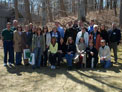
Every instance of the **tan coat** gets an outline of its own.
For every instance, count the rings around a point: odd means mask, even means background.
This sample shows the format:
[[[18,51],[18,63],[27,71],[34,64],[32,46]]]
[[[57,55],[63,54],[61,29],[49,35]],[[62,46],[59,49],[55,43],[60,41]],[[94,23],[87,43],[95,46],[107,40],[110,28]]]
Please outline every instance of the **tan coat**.
[[[15,31],[14,34],[14,51],[17,52],[22,52],[22,39],[23,31],[20,36],[19,32]]]

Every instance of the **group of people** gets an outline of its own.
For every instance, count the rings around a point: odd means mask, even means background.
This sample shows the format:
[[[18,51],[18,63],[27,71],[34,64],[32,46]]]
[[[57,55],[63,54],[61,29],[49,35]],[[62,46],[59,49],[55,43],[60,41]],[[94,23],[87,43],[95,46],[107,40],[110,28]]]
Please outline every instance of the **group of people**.
[[[84,22],[75,20],[74,23],[72,21],[68,23],[67,27],[66,29],[61,26],[59,22],[55,22],[55,26],[51,29],[53,30],[48,30],[48,26],[43,26],[42,28],[39,26],[35,26],[31,23],[23,27],[19,25],[17,20],[13,20],[13,25],[12,27],[10,22],[7,23],[7,28],[5,28],[2,32],[2,36],[4,52],[4,66],[7,66],[7,60],[9,64],[10,65],[14,64],[18,65],[22,65],[23,50],[26,49],[30,49],[31,52],[35,54],[35,64],[31,67],[35,68],[39,68],[42,66],[47,66],[49,62],[50,64],[51,69],[55,69],[59,67],[65,58],[67,62],[67,66],[70,71],[74,65],[79,68],[84,68],[82,67],[90,68],[94,68],[97,66],[99,59],[102,66],[102,67],[107,68],[111,67],[111,51],[109,50],[113,49],[115,63],[117,63],[117,46],[119,45],[121,38],[121,33],[119,29],[117,28],[115,23],[112,23],[112,28],[107,31],[104,24],[99,26],[95,24],[94,20],[91,20],[88,27],[84,26]],[[28,59],[24,59],[24,65],[29,65],[29,61]],[[9,51],[9,59],[7,59],[7,54]],[[15,63],[14,60],[14,55],[15,57]]]

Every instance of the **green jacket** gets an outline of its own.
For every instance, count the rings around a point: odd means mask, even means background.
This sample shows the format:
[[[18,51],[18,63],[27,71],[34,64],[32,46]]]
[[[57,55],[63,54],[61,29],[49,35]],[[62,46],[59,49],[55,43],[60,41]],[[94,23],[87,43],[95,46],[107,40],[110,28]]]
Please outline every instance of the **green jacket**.
[[[32,38],[32,50],[33,50],[38,47],[37,44],[39,40],[40,42],[41,54],[45,51],[45,39],[43,35],[40,35],[39,39],[38,37],[35,33]]]

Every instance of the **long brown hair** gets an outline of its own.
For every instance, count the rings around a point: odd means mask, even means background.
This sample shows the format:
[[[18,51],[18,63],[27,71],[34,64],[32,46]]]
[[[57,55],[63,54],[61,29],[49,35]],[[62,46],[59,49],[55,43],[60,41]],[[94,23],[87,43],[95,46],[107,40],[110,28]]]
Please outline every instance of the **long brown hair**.
[[[51,44],[54,46],[56,43],[56,39],[57,38],[53,37],[51,39]],[[53,42],[54,39],[54,44]]]

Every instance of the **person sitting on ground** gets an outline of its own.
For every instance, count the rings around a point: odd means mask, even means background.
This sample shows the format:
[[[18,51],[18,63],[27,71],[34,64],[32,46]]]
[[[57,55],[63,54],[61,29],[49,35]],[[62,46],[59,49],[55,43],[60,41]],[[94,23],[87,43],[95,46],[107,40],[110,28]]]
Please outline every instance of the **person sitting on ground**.
[[[75,59],[77,69],[78,68],[82,68],[84,63],[86,62],[86,57],[85,56],[87,55],[84,54],[86,47],[84,40],[84,39],[85,38],[81,37],[78,44],[76,44],[76,49],[77,51]]]
[[[107,46],[105,40],[101,40],[101,47],[99,49],[100,63],[101,63],[103,68],[107,68],[111,67],[111,55],[109,46]]]
[[[96,68],[98,61],[98,52],[96,48],[94,48],[93,41],[91,39],[89,42],[89,47],[87,47],[85,51],[86,51],[86,67],[89,68]]]
[[[76,51],[76,47],[72,39],[72,37],[69,37],[66,44],[66,52],[65,57],[67,61],[68,69],[71,70],[72,68],[72,61],[75,55]]]
[[[56,39],[57,38],[53,37],[51,38],[51,42],[49,46],[49,52],[48,50],[49,54],[49,61],[51,65],[51,69],[55,69],[56,68],[55,63],[56,65],[56,60],[58,49],[58,42],[57,44]]]
[[[60,65],[61,60],[63,63],[63,57],[65,57],[65,54],[66,46],[64,42],[64,39],[62,38],[61,37],[60,42],[58,46],[58,62],[57,66],[61,66]]]

